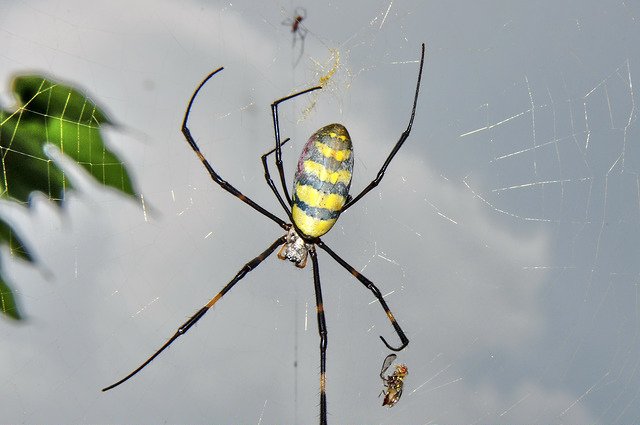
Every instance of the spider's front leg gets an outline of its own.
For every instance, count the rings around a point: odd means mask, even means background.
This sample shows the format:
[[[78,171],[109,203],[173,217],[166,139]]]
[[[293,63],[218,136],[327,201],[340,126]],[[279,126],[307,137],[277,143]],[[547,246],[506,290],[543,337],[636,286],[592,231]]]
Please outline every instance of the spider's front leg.
[[[191,110],[195,100],[202,87],[214,76],[224,69],[221,67],[207,75],[198,86],[190,98],[183,120],[181,130],[187,142],[191,147],[209,174],[212,180],[222,188],[253,208],[254,209],[275,222],[283,229],[288,230],[289,225],[287,223],[264,208],[242,193],[232,185],[226,181],[216,172],[200,150],[188,127],[188,121]]]
[[[285,143],[281,143],[278,113],[278,106],[279,104],[296,97],[323,88],[320,86],[316,86],[290,95],[274,101],[271,106],[273,121],[275,141],[276,142],[275,151],[275,160],[278,170],[282,186],[288,205],[292,205],[292,200],[287,188],[285,179],[282,158],[281,146]]]
[[[288,217],[290,222],[292,221],[290,207],[287,205],[278,191],[270,175],[270,171],[268,166],[267,157],[276,151],[275,147],[269,151],[261,156],[261,161],[263,165],[265,179],[267,183],[283,208],[286,213]],[[281,144],[283,147],[291,138],[287,138]]]
[[[394,146],[379,171],[375,179],[371,182],[357,195],[348,201],[347,201],[342,210],[343,212],[360,200],[370,191],[378,185],[384,176],[387,168],[394,157],[408,138],[410,134],[415,116],[423,68],[425,51],[425,45],[423,42],[422,46],[420,64],[414,99],[409,122],[407,127]]]

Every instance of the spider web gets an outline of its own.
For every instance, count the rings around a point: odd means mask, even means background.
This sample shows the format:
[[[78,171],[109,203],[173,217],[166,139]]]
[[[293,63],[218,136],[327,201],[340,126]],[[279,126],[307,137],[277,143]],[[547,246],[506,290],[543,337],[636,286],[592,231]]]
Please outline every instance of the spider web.
[[[29,215],[8,211],[41,256],[44,272],[12,260],[2,264],[18,283],[28,320],[20,325],[0,321],[4,349],[0,353],[2,422],[189,423],[315,423],[318,415],[318,341],[311,274],[271,257],[244,279],[195,327],[131,381],[105,394],[98,391],[138,366],[253,256],[281,235],[280,229],[215,186],[178,131],[186,102],[203,75],[223,64],[226,69],[204,88],[193,109],[190,128],[208,159],[226,179],[269,210],[285,217],[264,182],[259,156],[273,146],[269,104],[275,99],[324,81],[326,90],[283,105],[280,112],[283,136],[293,139],[283,151],[287,179],[308,135],[329,122],[344,122],[354,141],[356,160],[352,190],[356,193],[372,179],[408,121],[421,42],[427,42],[427,57],[417,115],[410,139],[394,160],[380,186],[342,216],[325,242],[378,285],[412,343],[397,358],[410,367],[402,399],[393,409],[381,408],[379,368],[387,354],[377,335],[395,342],[388,321],[370,293],[321,251],[319,259],[329,337],[327,379],[329,419],[332,423],[638,423],[639,284],[640,190],[637,119],[639,12],[635,5],[626,1],[549,2],[545,5],[465,2],[452,6],[390,0],[336,5],[285,2],[216,4],[197,2],[112,3],[96,6],[68,0],[63,7],[35,0],[5,7],[0,25],[4,48],[0,58],[1,82],[20,70],[42,70],[86,87],[123,126],[106,137],[134,174],[147,208],[87,182],[82,194],[70,196],[62,216],[42,198]],[[304,42],[284,24],[301,7],[306,10]]]

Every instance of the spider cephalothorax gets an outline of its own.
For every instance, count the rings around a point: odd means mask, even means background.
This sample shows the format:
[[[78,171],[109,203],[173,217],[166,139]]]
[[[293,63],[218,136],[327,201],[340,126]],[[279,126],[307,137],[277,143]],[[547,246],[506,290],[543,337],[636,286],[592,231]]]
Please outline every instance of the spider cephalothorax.
[[[277,254],[281,260],[288,260],[294,263],[299,268],[304,268],[306,265],[309,250],[313,248],[313,244],[307,242],[300,236],[292,225],[285,237],[286,238],[285,242]]]

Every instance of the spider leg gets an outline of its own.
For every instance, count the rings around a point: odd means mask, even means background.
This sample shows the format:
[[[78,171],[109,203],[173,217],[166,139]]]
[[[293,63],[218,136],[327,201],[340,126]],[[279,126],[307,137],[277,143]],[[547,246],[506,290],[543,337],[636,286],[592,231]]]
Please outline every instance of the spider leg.
[[[267,157],[271,154],[277,150],[275,147],[260,157],[261,159],[265,173],[265,178],[267,183],[273,192],[283,208],[289,218],[290,222],[293,222],[290,209],[285,202],[278,191],[271,177],[267,161]],[[282,142],[281,146],[284,146],[290,139],[289,137]]]
[[[176,332],[167,342],[142,364],[127,376],[113,384],[102,389],[103,392],[118,386],[126,381],[135,375],[151,362],[162,352],[168,347],[179,337],[184,334],[197,322],[205,315],[208,310],[212,307],[239,281],[250,271],[254,269],[278,247],[284,243],[286,238],[284,236],[279,238],[262,253],[244,265],[231,281],[214,297],[183,324],[180,326]]]
[[[271,105],[272,115],[273,119],[274,133],[276,145],[275,149],[276,159],[276,165],[278,169],[282,186],[288,205],[293,204],[287,188],[284,173],[281,148],[282,144],[280,140],[280,134],[278,114],[278,105],[283,102],[291,99],[306,93],[307,93],[323,88],[320,86],[316,86],[290,95],[274,101]]]
[[[421,80],[424,62],[425,49],[425,45],[423,42],[422,48],[420,64],[415,94],[409,123],[405,131],[401,134],[400,138],[389,154],[378,173],[375,179],[361,191],[358,195],[354,197],[343,206],[342,211],[343,212],[357,202],[380,183],[388,166],[392,160],[409,136],[410,134],[415,115]]]
[[[323,305],[320,279],[319,272],[319,266],[315,249],[308,250],[312,260],[314,284],[316,299],[316,303],[318,327],[320,338],[320,425],[327,425],[326,388],[326,366],[327,332],[326,324]]]
[[[355,269],[333,251],[321,240],[317,240],[315,243],[326,252],[372,292],[381,305],[400,339],[402,343],[399,347],[392,347],[381,335],[380,337],[384,344],[392,351],[399,351],[405,348],[408,344],[409,340],[399,325],[396,320],[375,284]]]
[[[229,183],[223,179],[213,168],[204,156],[192,136],[187,124],[191,109],[196,97],[203,86],[215,75],[223,69],[222,67],[208,74],[198,86],[191,97],[185,113],[182,125],[182,131],[187,141],[194,151],[210,175],[213,181],[219,185],[223,189],[230,193],[276,223],[285,230],[288,230],[288,224],[270,212],[265,209],[242,193]]]
[[[297,33],[300,39],[300,51],[296,60],[294,63],[294,69],[298,65],[304,53],[305,43],[305,38],[307,34],[308,30],[301,24],[300,25],[297,32]],[[295,45],[295,34],[294,36],[294,47]]]

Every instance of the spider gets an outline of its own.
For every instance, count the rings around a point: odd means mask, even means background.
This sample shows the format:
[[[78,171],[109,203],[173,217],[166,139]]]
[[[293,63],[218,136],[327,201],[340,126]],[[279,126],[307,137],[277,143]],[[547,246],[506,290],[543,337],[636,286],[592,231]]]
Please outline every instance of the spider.
[[[281,24],[291,28],[291,32],[293,35],[293,45],[295,45],[296,39],[296,34],[303,43],[308,31],[302,24],[302,21],[306,19],[306,9],[301,7],[297,7],[294,12],[294,17],[285,19]]]
[[[306,19],[306,9],[302,7],[297,7],[294,11],[293,18],[287,18],[282,21],[282,25],[286,26],[291,28],[292,38],[292,50],[295,50],[296,43],[299,38],[300,41],[300,47],[298,56],[294,63],[294,68],[298,64],[304,53],[305,40],[308,30],[302,22]]]
[[[101,390],[107,391],[127,381],[150,363],[179,337],[184,334],[198,321],[249,272],[253,270],[280,246],[278,257],[292,262],[299,268],[306,267],[307,257],[311,257],[316,303],[318,328],[320,339],[320,425],[327,425],[326,388],[326,364],[327,334],[316,247],[323,250],[372,292],[384,310],[401,341],[398,347],[391,346],[381,335],[381,340],[390,350],[399,351],[406,347],[409,340],[397,322],[376,285],[344,260],[322,241],[321,237],[331,229],[339,215],[359,201],[381,181],[389,164],[409,136],[415,115],[424,61],[425,46],[423,43],[418,76],[409,123],[383,164],[376,177],[355,197],[348,196],[353,166],[352,142],[346,128],[340,124],[330,124],[316,131],[305,144],[298,162],[293,184],[293,197],[289,194],[285,180],[281,148],[289,139],[281,141],[278,114],[278,105],[297,96],[320,89],[320,86],[309,88],[274,101],[271,106],[275,140],[275,147],[261,157],[267,183],[287,215],[289,222],[284,221],[252,200],[222,178],[214,169],[201,152],[187,125],[190,112],[200,90],[222,67],[208,74],[194,91],[187,106],[182,125],[182,133],[215,183],[281,227],[286,233],[278,238],[264,251],[244,265],[229,283],[181,326],[170,339],[136,369],[119,381]],[[284,198],[278,190],[270,175],[267,158],[274,153]]]

